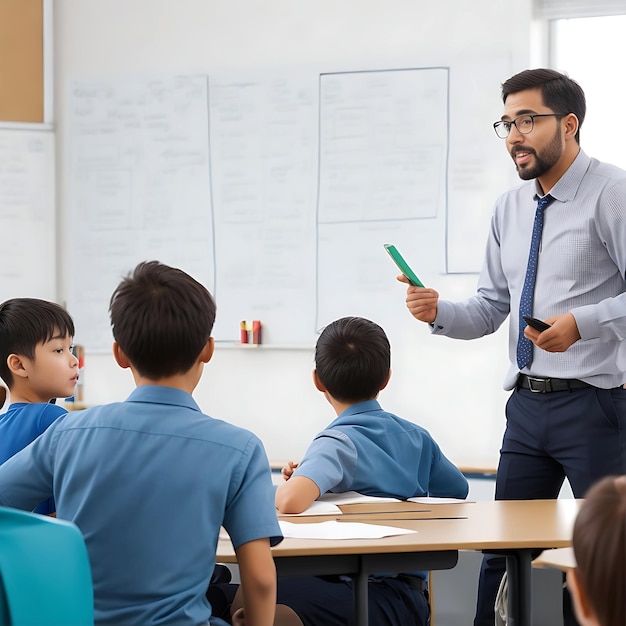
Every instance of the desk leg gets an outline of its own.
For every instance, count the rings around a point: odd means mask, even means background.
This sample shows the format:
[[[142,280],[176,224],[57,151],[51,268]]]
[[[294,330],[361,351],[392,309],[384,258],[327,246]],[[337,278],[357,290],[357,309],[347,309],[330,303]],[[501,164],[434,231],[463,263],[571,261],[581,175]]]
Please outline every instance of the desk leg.
[[[354,605],[354,613],[355,619],[354,624],[357,626],[368,626],[369,617],[368,616],[368,574],[362,570],[364,569],[359,567],[360,571],[352,577],[353,583]]]
[[[508,615],[509,617],[508,626],[532,626],[532,603],[531,590],[532,562],[532,550],[520,550],[514,553],[506,555],[507,572],[509,592],[508,593]]]

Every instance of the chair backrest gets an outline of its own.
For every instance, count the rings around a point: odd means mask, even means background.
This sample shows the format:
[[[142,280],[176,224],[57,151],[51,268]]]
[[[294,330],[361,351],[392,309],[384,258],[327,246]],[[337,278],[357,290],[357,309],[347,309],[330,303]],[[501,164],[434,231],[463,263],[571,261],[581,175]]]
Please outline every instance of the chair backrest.
[[[0,507],[0,625],[25,626],[80,626],[93,625],[94,617],[92,577],[87,552],[82,535],[74,524],[53,518]]]

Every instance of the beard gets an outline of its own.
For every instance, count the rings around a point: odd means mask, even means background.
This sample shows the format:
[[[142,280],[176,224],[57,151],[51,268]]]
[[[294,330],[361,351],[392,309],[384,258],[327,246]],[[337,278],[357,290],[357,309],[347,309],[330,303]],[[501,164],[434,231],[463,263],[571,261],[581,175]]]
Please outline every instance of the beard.
[[[514,147],[511,151],[511,155],[515,162],[515,153],[518,151],[523,151],[531,153],[534,157],[534,163],[520,167],[516,163],[516,167],[519,177],[523,180],[529,180],[537,178],[543,175],[553,167],[558,161],[562,155],[561,134],[561,129],[558,127],[550,143],[539,153],[533,149],[520,146]]]

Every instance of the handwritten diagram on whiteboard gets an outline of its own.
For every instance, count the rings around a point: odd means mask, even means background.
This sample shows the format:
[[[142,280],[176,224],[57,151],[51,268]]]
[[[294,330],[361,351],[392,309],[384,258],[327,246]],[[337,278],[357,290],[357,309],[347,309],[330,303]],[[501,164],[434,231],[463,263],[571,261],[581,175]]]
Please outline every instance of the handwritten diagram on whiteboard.
[[[393,243],[410,259],[417,274],[435,275],[446,271],[447,185],[449,145],[449,68],[430,68],[336,73],[231,73],[202,76],[148,77],[77,82],[72,86],[68,124],[69,200],[68,305],[77,322],[81,340],[91,351],[109,351],[111,340],[108,318],[108,300],[119,280],[141,260],[157,259],[187,271],[213,291],[217,302],[216,341],[238,342],[240,321],[261,319],[264,342],[276,345],[312,345],[321,326],[341,315],[365,315],[385,324],[406,313],[397,300],[396,272],[383,249],[383,243]]]
[[[214,261],[208,140],[207,79],[203,76],[83,82],[72,85],[69,116],[70,132],[70,185],[69,227],[72,233],[69,255],[68,307],[75,319],[81,342],[93,351],[109,351],[112,340],[108,319],[108,302],[114,287],[139,261],[155,259],[182,268],[212,290],[214,281]]]
[[[382,323],[391,322],[394,298],[394,275],[398,273],[388,261],[383,250],[383,243],[392,243],[416,262],[415,270],[419,276],[420,268],[441,272],[445,271],[446,190],[448,147],[448,68],[433,68],[391,71],[361,72],[322,75],[320,82],[320,160],[318,215],[318,313],[316,324],[322,326],[342,315],[360,315],[375,319]]]

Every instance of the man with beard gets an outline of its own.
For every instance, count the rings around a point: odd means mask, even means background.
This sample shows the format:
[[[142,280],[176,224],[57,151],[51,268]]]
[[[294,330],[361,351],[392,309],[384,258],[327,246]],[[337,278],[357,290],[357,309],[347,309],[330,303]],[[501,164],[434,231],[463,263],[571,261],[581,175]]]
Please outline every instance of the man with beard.
[[[524,183],[498,197],[491,223],[484,267],[480,276],[476,295],[458,304],[440,299],[436,290],[409,286],[405,302],[413,317],[430,324],[433,333],[461,339],[473,339],[496,331],[510,313],[509,350],[511,364],[503,385],[512,392],[506,407],[506,424],[496,481],[496,499],[556,499],[566,476],[576,497],[582,497],[593,482],[606,475],[626,473],[626,351],[626,171],[588,157],[579,146],[579,133],[586,111],[585,95],[579,85],[564,74],[548,69],[525,70],[502,83],[504,114],[494,125],[497,136],[503,139]],[[494,601],[505,566],[503,558],[487,554],[482,562],[475,626],[494,625]],[[523,316],[539,318],[551,325],[542,332],[528,326]],[[570,612],[566,596],[565,624],[576,623]],[[482,385],[479,372],[471,374]]]

